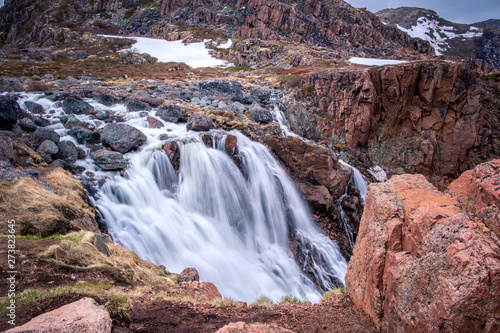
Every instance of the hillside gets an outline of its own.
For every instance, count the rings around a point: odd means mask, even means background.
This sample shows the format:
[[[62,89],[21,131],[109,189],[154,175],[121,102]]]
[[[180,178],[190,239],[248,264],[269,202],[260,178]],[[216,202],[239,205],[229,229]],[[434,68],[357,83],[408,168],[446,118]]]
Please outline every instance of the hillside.
[[[413,37],[429,41],[434,48],[437,55],[441,55],[458,58],[477,58],[485,60],[491,65],[496,67],[500,66],[500,20],[493,19],[472,24],[462,24],[451,22],[441,17],[435,11],[420,8],[410,7],[401,7],[401,8],[381,10],[375,14],[386,24],[398,28]]]

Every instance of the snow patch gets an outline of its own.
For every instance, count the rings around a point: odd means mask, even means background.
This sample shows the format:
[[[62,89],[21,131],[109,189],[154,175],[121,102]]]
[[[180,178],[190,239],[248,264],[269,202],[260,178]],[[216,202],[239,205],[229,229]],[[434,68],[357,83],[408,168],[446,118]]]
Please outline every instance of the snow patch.
[[[106,35],[102,35],[100,36],[111,38],[123,38],[132,39],[137,42],[130,48],[122,51],[131,51],[139,53],[147,53],[154,57],[158,58],[158,62],[179,62],[184,63],[193,68],[206,67],[224,67],[233,66],[229,62],[214,58],[210,54],[205,44],[211,40],[204,40],[203,42],[186,44],[181,41],[168,41],[161,39],[138,37],[129,37]],[[232,45],[232,41],[230,40],[226,43],[217,47],[221,48],[228,48]]]
[[[456,28],[448,26],[440,26],[438,21],[429,19],[425,17],[420,17],[417,21],[417,26],[412,26],[409,30],[397,25],[398,29],[402,30],[414,38],[418,38],[429,41],[435,50],[435,54],[439,56],[449,47],[447,41],[451,39],[458,38],[464,39],[482,36],[482,33],[478,27],[471,27],[469,31],[463,34],[458,34],[454,32]]]
[[[352,63],[357,64],[371,66],[376,66],[391,65],[405,63],[406,61],[395,60],[389,59],[366,58],[359,57],[351,57],[348,61]]]

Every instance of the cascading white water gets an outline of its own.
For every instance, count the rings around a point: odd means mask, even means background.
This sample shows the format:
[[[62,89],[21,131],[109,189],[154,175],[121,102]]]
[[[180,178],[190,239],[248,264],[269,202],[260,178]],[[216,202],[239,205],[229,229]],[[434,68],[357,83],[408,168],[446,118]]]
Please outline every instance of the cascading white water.
[[[140,256],[155,263],[164,265],[171,271],[180,271],[186,267],[196,267],[202,280],[214,282],[224,296],[246,301],[253,301],[263,296],[276,300],[287,295],[317,302],[323,291],[333,287],[335,281],[343,281],[347,266],[336,245],[315,227],[305,205],[288,177],[264,146],[253,142],[238,132],[232,132],[237,137],[239,149],[247,179],[227,154],[221,150],[208,148],[198,140],[181,145],[181,158],[178,178],[165,152],[144,150],[133,156],[125,177],[117,176],[106,183],[99,193],[97,204],[114,239]],[[299,244],[302,268],[289,250],[290,235],[294,235]],[[312,273],[308,277],[302,270],[306,268]]]
[[[354,188],[358,189],[360,191],[360,195],[362,203],[363,204],[364,204],[367,191],[367,188],[368,184],[361,172],[356,168],[350,165],[344,161],[340,159],[339,158],[339,162],[343,165],[353,170],[352,184]]]
[[[139,151],[127,153],[125,157],[129,163],[124,178],[117,172],[101,172],[90,158],[75,163],[92,173],[96,180],[108,179],[97,195],[95,203],[101,212],[114,241],[134,251],[142,258],[165,266],[169,271],[178,272],[187,267],[197,267],[202,281],[213,282],[224,296],[250,302],[262,297],[278,300],[286,295],[317,302],[324,291],[343,283],[347,265],[336,244],[318,230],[311,219],[309,211],[288,176],[266,148],[235,131],[230,133],[238,138],[239,155],[243,157],[243,173],[224,150],[225,137],[214,141],[214,148],[207,148],[200,140],[199,133],[188,132],[183,124],[164,123],[164,129],[148,128],[145,117],[156,112],[126,112],[123,104],[118,104],[112,109],[127,119],[126,123],[140,129],[147,137],[147,141]],[[67,132],[58,119],[64,113],[59,105],[35,94],[24,94],[19,103],[29,100],[41,103],[49,111],[46,116],[63,140],[69,140],[88,152],[89,148],[78,144]],[[164,142],[159,138],[167,132],[171,139],[180,141],[181,157],[179,171],[176,172],[165,152],[159,149]],[[99,128],[105,124],[87,115],[77,115],[78,119]],[[105,106],[88,99],[96,110],[106,110]]]

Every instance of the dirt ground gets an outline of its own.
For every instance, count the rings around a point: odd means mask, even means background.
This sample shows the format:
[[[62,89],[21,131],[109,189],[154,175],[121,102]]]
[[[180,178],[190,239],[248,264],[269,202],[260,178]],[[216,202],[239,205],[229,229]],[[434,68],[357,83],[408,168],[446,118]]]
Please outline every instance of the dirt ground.
[[[313,305],[303,305],[287,303],[264,306],[250,306],[242,302],[228,302],[228,305],[216,305],[208,303],[194,303],[161,298],[155,293],[151,291],[131,295],[126,319],[112,314],[113,324],[113,332],[121,333],[132,332],[173,332],[180,333],[213,332],[232,322],[262,323],[273,324],[298,332],[377,332],[376,328],[368,317],[363,313],[355,310],[352,303],[345,294],[333,295],[327,302]],[[112,273],[101,268],[91,269],[79,269],[72,266],[65,266],[52,261],[37,258],[38,251],[55,243],[54,239],[31,240],[19,238],[16,242],[16,294],[28,289],[48,290],[52,288],[71,285],[84,281],[92,283],[108,282],[116,288],[131,288],[117,282]],[[21,325],[39,315],[80,299],[83,295],[64,294],[59,297],[51,298],[49,302],[38,303],[26,308],[19,309],[16,314],[16,325]],[[7,239],[0,236],[0,264],[2,268],[7,267]],[[3,282],[0,286],[0,300],[4,300],[8,290],[7,282]],[[12,328],[4,317],[0,321],[0,331]],[[106,303],[104,298],[93,296],[100,305]],[[4,268],[1,273],[3,281],[7,278]]]

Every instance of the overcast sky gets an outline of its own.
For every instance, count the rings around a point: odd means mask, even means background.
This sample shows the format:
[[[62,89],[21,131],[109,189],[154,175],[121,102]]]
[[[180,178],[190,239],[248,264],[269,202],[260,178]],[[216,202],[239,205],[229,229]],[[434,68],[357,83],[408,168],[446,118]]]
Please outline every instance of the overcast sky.
[[[409,7],[416,7],[430,9],[435,11],[443,18],[456,23],[473,23],[483,21],[489,19],[500,19],[500,0],[387,0],[383,1],[367,0],[344,0],[348,3],[355,7],[366,7],[369,11],[376,12],[382,9],[388,8]]]
[[[376,12],[382,9],[389,8],[396,8],[406,6],[425,8],[434,10],[443,18],[456,23],[473,23],[490,19],[500,19],[500,0],[387,0],[383,1],[369,0],[344,0],[355,7],[365,7],[372,12]],[[4,4],[4,0],[0,0],[0,6]]]

